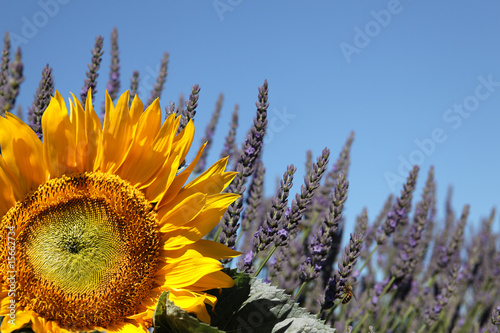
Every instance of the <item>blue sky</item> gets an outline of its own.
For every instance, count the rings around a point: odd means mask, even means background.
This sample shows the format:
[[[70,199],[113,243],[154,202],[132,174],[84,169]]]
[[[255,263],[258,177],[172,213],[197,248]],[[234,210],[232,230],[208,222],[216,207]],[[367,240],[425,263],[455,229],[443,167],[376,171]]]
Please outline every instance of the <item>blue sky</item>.
[[[350,173],[350,190],[345,212],[350,229],[356,216],[365,205],[372,221],[389,193],[398,194],[408,171],[407,164],[419,164],[421,168],[417,197],[421,196],[421,189],[430,166],[435,165],[438,190],[438,217],[442,218],[445,195],[448,185],[454,186],[453,204],[458,214],[465,203],[471,204],[471,225],[489,214],[491,208],[500,203],[500,40],[499,2],[401,0],[379,1],[190,0],[182,1],[86,1],[64,0],[15,1],[0,0],[0,32],[10,31],[13,42],[22,46],[25,78],[18,101],[25,107],[31,104],[43,67],[47,62],[52,66],[57,90],[68,97],[70,92],[79,94],[96,35],[105,36],[105,52],[98,85],[97,104],[102,103],[109,70],[109,37],[113,27],[118,27],[121,58],[122,91],[129,88],[129,76],[138,69],[143,80],[139,95],[146,100],[163,52],[170,52],[170,59],[166,89],[160,101],[163,106],[178,99],[180,93],[189,94],[191,86],[198,83],[201,87],[195,144],[197,147],[220,92],[225,94],[223,110],[209,161],[214,163],[222,146],[234,105],[240,104],[240,125],[238,140],[242,141],[254,115],[257,89],[266,78],[269,82],[269,118],[272,123],[264,150],[268,195],[273,194],[275,179],[283,174],[288,164],[293,163],[298,169],[294,184],[297,191],[303,181],[305,157],[309,148],[317,157],[325,146],[330,148],[333,164],[350,132],[355,131]]]

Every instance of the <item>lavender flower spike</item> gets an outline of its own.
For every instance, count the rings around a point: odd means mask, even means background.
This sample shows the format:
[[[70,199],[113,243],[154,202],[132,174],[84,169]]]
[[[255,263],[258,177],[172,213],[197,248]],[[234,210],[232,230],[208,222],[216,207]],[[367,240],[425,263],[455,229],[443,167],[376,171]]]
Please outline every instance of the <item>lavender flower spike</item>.
[[[11,46],[10,41],[10,37],[8,32],[5,33],[3,48],[0,66],[0,116],[4,116],[5,113],[4,108],[7,103],[9,97],[10,89],[8,82],[9,77],[8,68],[10,60],[10,48]]]
[[[111,38],[111,61],[109,79],[106,88],[110,97],[114,101],[117,97],[120,87],[120,66],[119,59],[118,38],[118,34],[116,26],[112,31]]]
[[[189,100],[185,102],[186,107],[187,108],[182,110],[182,116],[179,127],[178,132],[179,133],[183,130],[190,120],[193,119],[196,113],[196,108],[198,104],[198,103],[200,88],[198,84],[196,84],[192,87],[192,91],[190,95]]]
[[[393,207],[391,211],[387,214],[387,218],[385,223],[377,236],[377,244],[385,244],[387,240],[387,237],[391,235],[395,230],[398,224],[406,225],[408,220],[408,213],[410,212],[411,206],[412,194],[415,189],[419,168],[418,166],[414,166],[409,175],[401,193],[401,196],[397,198],[396,202]]]
[[[339,270],[333,274],[333,277],[329,279],[326,287],[324,299],[321,304],[321,308],[322,310],[330,308],[333,306],[335,299],[340,298],[343,291],[351,274],[359,256],[362,248],[363,236],[361,233],[355,233],[350,235],[350,244],[345,249],[345,251],[342,256],[342,261],[338,263]]]
[[[41,122],[42,116],[50,101],[51,97],[54,93],[54,84],[51,67],[47,64],[42,73],[42,77],[36,92],[32,106],[28,111],[28,115],[30,126],[34,131],[41,140],[42,138],[42,131]]]
[[[150,105],[156,98],[160,98],[166,81],[168,67],[169,57],[169,53],[165,52],[161,61],[160,69],[158,75],[157,80],[152,91],[149,99],[148,100],[147,105]]]
[[[12,110],[14,108],[17,96],[18,96],[20,88],[20,84],[24,81],[23,70],[23,64],[21,60],[22,57],[20,48],[18,47],[17,51],[16,51],[14,60],[10,62],[9,66],[10,70],[10,75],[8,79],[8,86],[5,86],[4,89],[5,103],[3,107],[3,112],[7,112]]]
[[[229,133],[228,134],[225,139],[224,146],[224,147],[220,155],[220,159],[224,157],[229,156],[228,164],[233,157],[237,152],[236,151],[237,149],[235,144],[235,140],[236,132],[238,125],[238,114],[239,106],[236,104],[233,111],[232,116]]]
[[[217,99],[216,106],[211,118],[210,122],[207,126],[205,130],[205,134],[201,140],[201,145],[206,144],[205,148],[193,172],[197,174],[201,172],[206,169],[206,159],[209,151],[211,147],[212,143],[213,136],[218,122],[223,103],[223,99],[224,95],[221,93]]]
[[[329,212],[326,214],[324,223],[327,231],[328,231],[328,242],[330,245],[327,250],[327,254],[322,265],[322,271],[323,281],[327,282],[332,275],[333,264],[338,253],[339,249],[339,245],[334,245],[336,239],[340,240],[340,232],[338,231],[342,216],[342,212],[344,204],[347,199],[347,195],[349,183],[345,178],[345,174],[339,173],[335,183],[336,183],[332,194],[333,198],[331,203],[329,206]]]
[[[256,234],[254,240],[255,252],[257,253],[263,251],[269,247],[271,243],[279,241],[278,229],[280,221],[283,219],[288,200],[289,192],[293,185],[293,178],[296,168],[292,165],[288,165],[285,173],[283,174],[283,178],[280,182],[280,186],[276,195],[272,199],[272,205],[270,211],[266,214],[266,218],[260,229]]]
[[[450,241],[446,249],[445,257],[438,263],[441,268],[445,268],[449,263],[460,262],[460,251],[462,247],[464,240],[464,231],[467,220],[469,214],[470,206],[466,204],[463,208],[460,220],[454,230]]]
[[[87,77],[84,82],[84,86],[83,86],[80,94],[82,103],[85,105],[86,100],[89,88],[91,89],[92,99],[94,101],[97,92],[96,88],[97,84],[97,79],[99,75],[97,72],[100,67],[100,64],[102,60],[103,50],[103,36],[98,36],[95,43],[94,48],[91,52],[92,54],[92,58],[91,62],[88,66],[89,71],[85,72]]]
[[[335,185],[335,181],[337,180],[339,173],[343,173],[346,178],[347,176],[350,163],[350,151],[354,138],[354,132],[351,132],[342,149],[336,161],[331,170],[325,175],[325,179],[324,183],[320,189],[321,194],[325,199],[328,198]]]
[[[282,229],[288,233],[288,238],[294,236],[297,232],[297,227],[303,215],[306,208],[311,202],[314,195],[315,191],[320,185],[321,178],[326,169],[329,159],[330,150],[326,147],[322,152],[321,156],[317,158],[317,163],[313,164],[313,167],[310,173],[305,176],[304,183],[301,187],[301,194],[296,194],[296,198],[292,201],[291,210],[291,214],[283,222]],[[288,239],[284,238],[278,241],[277,245],[281,246],[288,244]]]
[[[402,244],[399,260],[396,260],[396,264],[392,268],[392,274],[397,278],[401,278],[404,276],[408,276],[412,274],[418,257],[416,251],[416,249],[420,242],[425,226],[428,221],[430,213],[433,198],[432,197],[434,186],[434,168],[430,167],[429,173],[421,200],[416,206],[414,220],[408,233],[408,241]]]
[[[496,326],[500,326],[500,305],[498,305],[493,309],[491,319],[491,323]]]
[[[267,125],[267,109],[269,105],[268,100],[268,84],[266,79],[263,86],[259,87],[258,102],[256,103],[257,109],[257,114],[252,128],[246,139],[241,153],[239,157],[236,169],[238,173],[229,187],[229,192],[242,195],[245,190],[244,185],[247,179],[254,171],[256,161],[260,156],[263,144],[263,141]],[[229,206],[222,219],[222,231],[219,237],[219,242],[229,247],[234,249],[237,231],[239,224],[238,222],[243,208],[243,198],[241,196]]]
[[[129,99],[129,105],[131,105],[134,97],[139,93],[138,88],[140,80],[139,77],[139,71],[134,71],[131,78],[130,77],[131,84],[130,82]]]
[[[333,278],[330,278],[325,289],[323,300],[321,302],[321,310],[330,309],[334,304],[335,300],[339,298],[342,291],[338,289],[339,283],[339,276],[336,274],[334,274]]]
[[[355,233],[350,235],[350,240],[349,247],[346,247],[344,252],[342,256],[342,261],[338,265],[339,268],[338,273],[342,280],[346,281],[351,274],[359,256],[362,246],[363,238],[363,234],[359,233]]]
[[[261,210],[263,200],[265,168],[261,160],[259,160],[253,175],[251,183],[247,192],[248,196],[246,200],[246,207],[243,213],[241,227],[242,228],[237,240],[236,245],[238,245],[238,240],[243,236],[245,236],[246,240],[242,245],[240,252],[246,252],[253,248],[253,244],[249,240],[254,236],[250,233],[255,232],[262,223],[263,217]]]

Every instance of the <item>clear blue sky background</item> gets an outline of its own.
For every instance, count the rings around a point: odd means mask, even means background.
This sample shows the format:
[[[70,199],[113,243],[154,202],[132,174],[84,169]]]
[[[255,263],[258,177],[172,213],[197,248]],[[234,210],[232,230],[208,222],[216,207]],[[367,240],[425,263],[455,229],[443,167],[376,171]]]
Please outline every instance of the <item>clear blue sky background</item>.
[[[109,71],[110,34],[114,26],[118,27],[121,58],[122,90],[128,89],[132,70],[138,70],[145,81],[140,87],[140,96],[147,100],[153,77],[164,51],[171,53],[165,92],[160,101],[163,106],[178,99],[180,92],[188,95],[192,84],[201,84],[201,94],[196,120],[197,128],[195,145],[198,146],[220,91],[225,94],[224,106],[209,162],[214,162],[220,151],[234,105],[240,104],[240,125],[238,140],[242,141],[254,115],[257,88],[267,78],[269,82],[269,118],[275,125],[265,147],[264,162],[267,169],[267,194],[272,195],[276,177],[280,177],[290,162],[298,167],[295,185],[297,191],[303,181],[306,150],[311,149],[316,157],[324,147],[330,147],[333,164],[351,130],[356,132],[349,177],[350,189],[345,212],[351,229],[355,217],[365,205],[372,221],[389,193],[398,194],[408,170],[400,160],[416,161],[421,167],[417,197],[421,196],[421,190],[430,166],[435,165],[438,190],[438,216],[442,218],[447,186],[454,185],[453,205],[458,214],[465,203],[471,203],[471,225],[489,214],[491,208],[500,203],[500,87],[500,3],[492,1],[431,1],[427,0],[375,1],[194,0],[178,1],[98,1],[54,0],[26,1],[0,0],[0,32],[9,31],[22,48],[25,67],[25,79],[18,101],[25,107],[31,104],[43,67],[47,62],[53,67],[56,87],[67,98],[70,92],[79,94],[96,35],[105,36],[105,50],[98,88],[97,104],[101,105]],[[475,110],[460,115],[454,111],[454,103]],[[436,129],[440,132],[433,148],[428,143]],[[427,142],[427,154],[415,141]],[[391,182],[387,180],[388,173],[397,177]],[[285,112],[289,118],[280,118]]]

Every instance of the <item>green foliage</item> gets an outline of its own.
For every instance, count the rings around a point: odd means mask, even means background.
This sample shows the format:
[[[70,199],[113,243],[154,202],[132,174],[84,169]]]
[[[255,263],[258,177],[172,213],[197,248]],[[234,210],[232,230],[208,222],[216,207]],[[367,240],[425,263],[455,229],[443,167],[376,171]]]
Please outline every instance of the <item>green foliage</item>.
[[[231,276],[235,281],[235,286],[228,289],[223,289],[221,293],[217,295],[218,291],[210,291],[218,297],[218,302],[211,315],[212,319],[212,325],[216,326],[228,333],[233,332],[252,332],[267,333],[290,332],[336,332],[333,328],[326,325],[290,299],[289,295],[282,290],[242,273],[226,269],[225,273]]]

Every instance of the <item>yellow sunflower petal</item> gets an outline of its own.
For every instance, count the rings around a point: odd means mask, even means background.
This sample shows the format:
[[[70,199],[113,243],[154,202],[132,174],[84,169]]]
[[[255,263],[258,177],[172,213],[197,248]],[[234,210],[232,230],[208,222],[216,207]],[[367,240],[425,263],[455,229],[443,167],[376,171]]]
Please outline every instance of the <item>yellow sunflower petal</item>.
[[[13,319],[9,314],[5,316],[2,323],[0,327],[0,332],[5,333],[9,333],[21,328],[28,324],[32,321],[34,314],[32,311],[17,311]],[[35,331],[35,333],[42,332],[46,331]]]
[[[181,189],[175,196],[175,200],[182,200],[182,198],[198,192],[206,192],[210,194],[216,194],[221,193],[223,189],[227,187],[233,180],[238,173],[236,172],[226,172],[219,174],[215,174],[208,178],[200,179],[197,181],[199,177],[188,184]]]
[[[179,154],[181,157],[181,161],[185,159],[190,148],[194,138],[194,134],[195,130],[193,121],[190,120],[185,127],[179,134],[175,136],[172,147],[172,153]]]
[[[144,110],[144,106],[142,102],[136,94],[133,99],[132,103],[130,107],[130,114],[131,122],[133,125],[134,131],[142,114]]]
[[[154,202],[159,202],[168,190],[174,179],[181,162],[184,161],[194,137],[194,126],[191,120],[186,126],[175,138],[172,145],[172,150],[170,155],[164,166],[158,175],[156,180],[147,187],[146,192],[148,199]]]
[[[174,206],[170,206],[166,208],[161,210],[158,214],[158,218],[160,226],[168,222],[169,226],[172,225],[181,226],[193,220],[197,215],[201,213],[206,204],[206,194],[200,193],[195,194],[186,198],[182,201],[178,203]]]
[[[165,161],[166,151],[158,151],[154,149],[153,141],[160,129],[161,117],[161,111],[157,100],[141,114],[134,130],[133,139],[128,151],[126,159],[116,171],[122,178],[126,179],[136,186],[140,187],[148,182],[163,165]],[[140,100],[135,104],[141,105]],[[143,161],[148,161],[148,163],[140,163]]]
[[[224,173],[227,165],[228,157],[226,157],[221,159],[215,163],[208,169],[197,177],[195,179],[185,186],[185,189],[188,189],[193,186],[205,180],[206,180],[215,175],[218,175]]]
[[[206,323],[210,323],[210,317],[206,308],[205,303],[209,304],[214,305],[216,301],[216,297],[202,293],[191,292],[184,290],[177,290],[173,289],[175,290],[170,290],[169,299],[174,302],[175,305],[180,307],[184,309],[188,312],[193,312],[197,314],[198,319]]]
[[[235,283],[233,279],[222,271],[218,271],[206,275],[198,280],[195,284],[189,287],[190,290],[195,291],[204,291],[219,288],[231,288]]]
[[[149,333],[148,329],[143,325],[139,323],[134,321],[135,322],[128,322],[120,323],[120,325],[112,325],[111,327],[103,328],[107,333]]]
[[[158,202],[157,209],[170,202],[177,195],[188,178],[201,157],[205,147],[206,147],[206,143],[200,147],[197,154],[191,163],[178,175],[176,177],[168,189],[164,194],[160,201]]]
[[[0,117],[0,144],[2,157],[5,164],[17,179],[20,187],[21,195],[25,195],[31,190],[35,188],[46,180],[46,173],[42,163],[43,157],[42,143],[41,142],[31,128],[14,115],[6,113],[6,118]]]
[[[76,131],[75,124],[71,122],[65,103],[61,95],[56,91],[54,98],[52,98],[50,103],[42,116],[43,142],[43,153],[45,164],[51,178],[59,177],[63,174],[70,174],[75,172],[77,168],[75,155],[76,149],[76,138],[75,140]]]
[[[172,288],[182,288],[194,284],[202,277],[213,272],[218,271],[222,269],[222,264],[217,260],[210,258],[185,258],[185,260],[179,261],[171,264],[167,264],[160,272],[164,272],[168,276],[167,285]]]
[[[100,121],[92,105],[92,97],[89,89],[84,110],[76,96],[72,94],[74,103],[71,103],[71,117],[72,122],[75,122],[76,132],[75,138],[76,142],[76,151],[75,155],[77,160],[76,167],[78,172],[81,172],[94,170],[94,166],[98,152],[102,131]]]
[[[205,208],[205,210],[198,215],[193,220],[182,227],[177,227],[166,223],[161,230],[169,234],[164,242],[163,249],[168,250],[174,250],[186,245],[191,244],[199,240],[217,225],[220,220],[227,209],[227,206],[236,200],[239,196],[235,194],[220,194],[220,202],[209,208]]]
[[[9,172],[5,163],[2,156],[0,156],[0,216],[2,216],[16,203],[16,197],[18,200],[21,196],[19,186],[13,183],[12,178],[8,174]]]
[[[105,109],[106,109],[102,134],[102,148],[98,157],[99,162],[98,169],[103,172],[112,173],[117,170],[126,158],[126,153],[132,141],[133,124],[129,113],[129,97],[128,92],[124,92],[119,99],[115,109],[110,96],[106,93]]]

